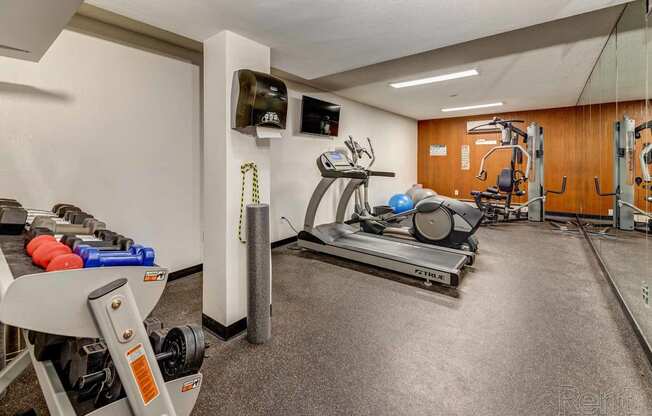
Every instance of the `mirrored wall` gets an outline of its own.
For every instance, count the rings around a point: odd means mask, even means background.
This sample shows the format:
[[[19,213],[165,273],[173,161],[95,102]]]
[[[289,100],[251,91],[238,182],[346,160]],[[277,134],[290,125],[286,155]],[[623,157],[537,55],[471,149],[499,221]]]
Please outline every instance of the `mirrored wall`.
[[[594,247],[606,266],[614,285],[648,343],[652,345],[652,299],[650,295],[652,288],[652,179],[650,175],[652,168],[652,114],[649,107],[652,54],[652,28],[646,12],[646,1],[631,2],[625,8],[604,49],[582,94],[577,114],[578,135],[582,138],[585,150],[576,166],[590,172],[582,172],[586,183],[576,184],[585,188],[583,194],[590,196],[580,203],[580,214]]]

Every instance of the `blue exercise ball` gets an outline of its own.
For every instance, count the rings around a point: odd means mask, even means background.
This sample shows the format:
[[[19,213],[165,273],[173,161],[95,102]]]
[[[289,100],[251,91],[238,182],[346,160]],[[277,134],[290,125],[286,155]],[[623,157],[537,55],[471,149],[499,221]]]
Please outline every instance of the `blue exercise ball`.
[[[390,198],[388,204],[392,209],[394,213],[399,214],[409,210],[413,209],[414,205],[413,201],[408,195],[404,194],[396,194]]]

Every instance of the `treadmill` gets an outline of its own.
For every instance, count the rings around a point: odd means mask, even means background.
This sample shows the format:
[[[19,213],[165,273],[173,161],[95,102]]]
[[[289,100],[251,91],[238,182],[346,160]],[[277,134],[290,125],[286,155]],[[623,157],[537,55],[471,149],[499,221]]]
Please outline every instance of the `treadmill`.
[[[298,245],[303,248],[344,258],[424,279],[427,286],[434,282],[453,287],[457,287],[465,267],[474,264],[475,253],[410,240],[400,239],[367,233],[346,223],[343,219],[348,200],[339,200],[336,222],[315,226],[315,219],[318,208],[326,192],[339,179],[347,179],[351,181],[365,180],[369,176],[394,176],[389,173],[369,171],[362,167],[355,165],[344,152],[337,150],[323,153],[317,160],[317,165],[321,173],[322,178],[312,195],[307,210],[303,229],[298,236]]]

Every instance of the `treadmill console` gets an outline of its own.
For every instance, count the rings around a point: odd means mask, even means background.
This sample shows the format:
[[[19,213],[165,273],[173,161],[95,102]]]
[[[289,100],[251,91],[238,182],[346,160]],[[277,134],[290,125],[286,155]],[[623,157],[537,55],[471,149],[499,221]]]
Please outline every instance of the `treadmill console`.
[[[334,169],[338,170],[342,169],[346,170],[350,169],[354,167],[353,163],[350,161],[347,155],[340,151],[330,151],[322,154],[323,161],[325,166]]]
[[[367,175],[364,170],[357,167],[354,164],[344,152],[335,150],[337,151],[330,151],[322,153],[317,160],[318,167],[323,177],[333,177],[356,178],[363,178]]]

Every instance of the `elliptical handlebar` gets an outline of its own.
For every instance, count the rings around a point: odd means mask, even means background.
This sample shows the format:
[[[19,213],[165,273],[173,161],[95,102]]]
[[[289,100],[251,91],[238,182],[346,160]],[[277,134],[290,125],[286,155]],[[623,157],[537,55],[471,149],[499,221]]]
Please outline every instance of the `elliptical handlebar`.
[[[368,151],[365,149],[366,154],[370,157],[371,160],[368,166],[367,167],[369,170],[374,163],[376,158],[375,155],[374,149],[372,145],[371,141],[369,137],[367,137],[367,141],[369,146],[369,151]]]
[[[367,137],[367,141],[370,149],[365,148],[358,143],[350,134],[349,139],[345,140],[345,144],[352,156],[352,160],[355,165],[360,168],[364,169],[369,170],[374,163],[376,159],[375,154],[370,138]],[[362,158],[365,154],[370,161],[366,168],[358,163]]]
[[[349,135],[349,139],[345,140],[345,144],[350,152],[352,156],[352,160],[355,166],[356,165],[357,165],[359,155],[358,154],[355,148],[355,141],[351,135]]]

